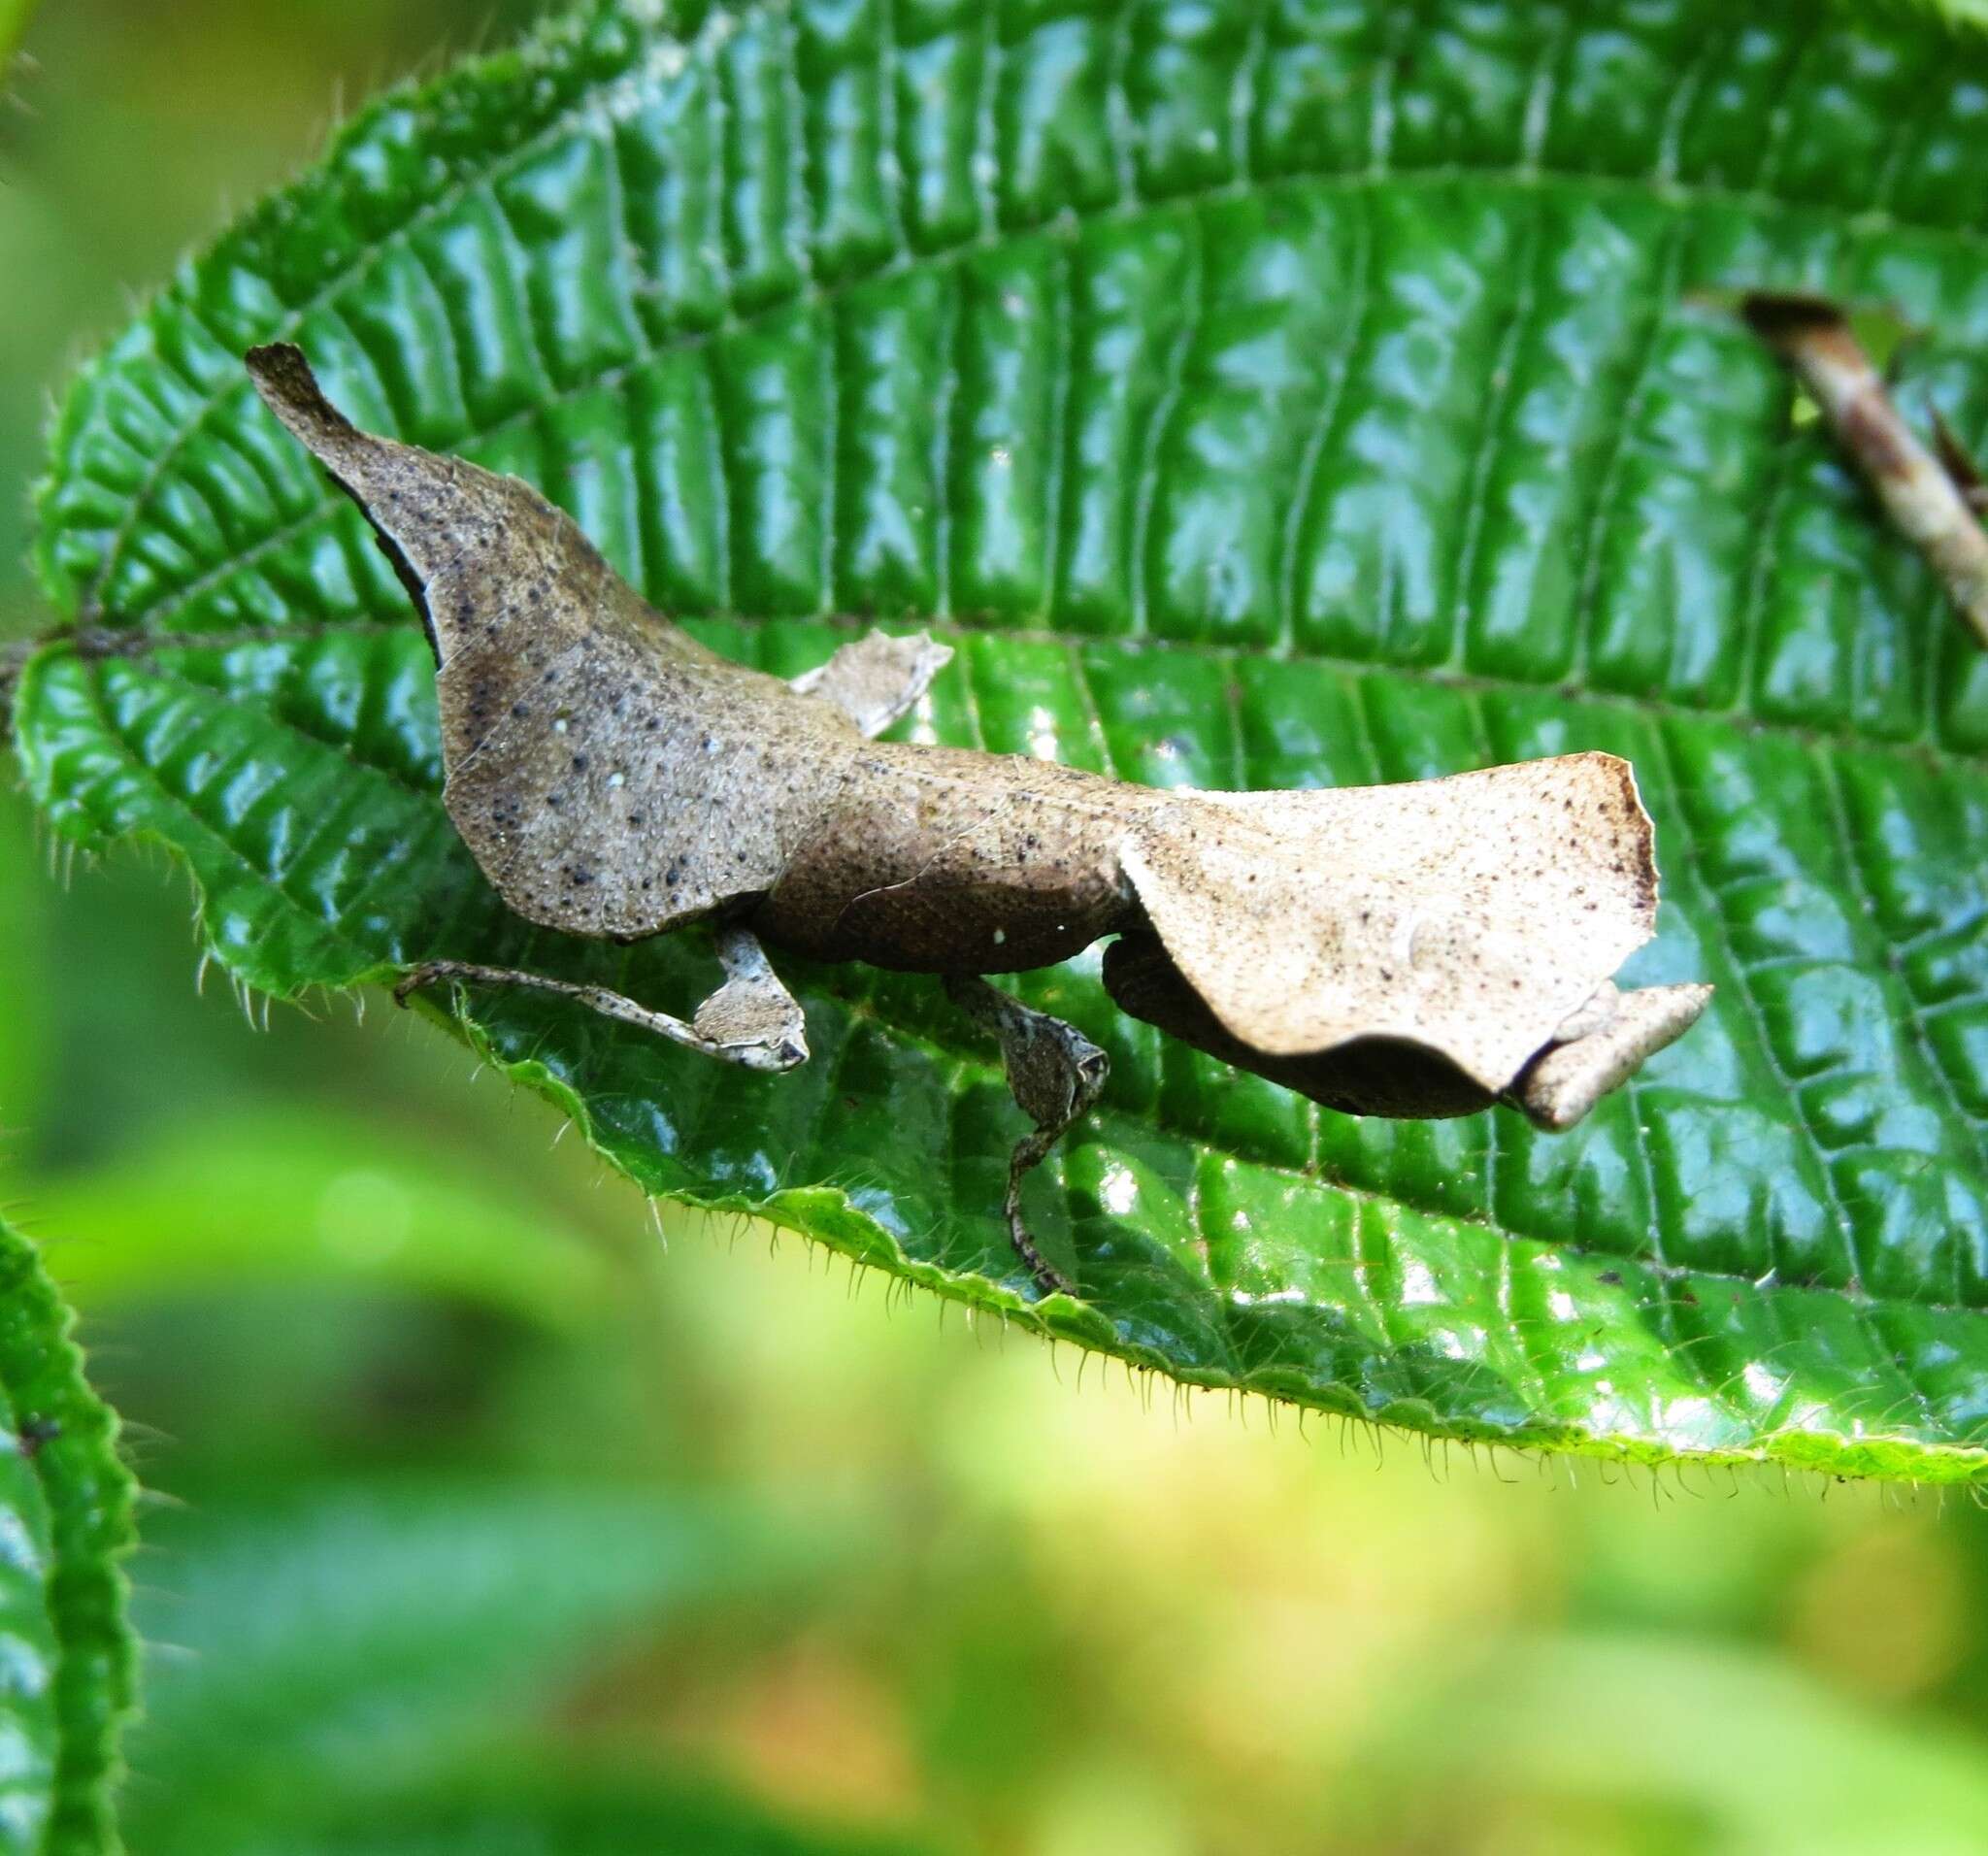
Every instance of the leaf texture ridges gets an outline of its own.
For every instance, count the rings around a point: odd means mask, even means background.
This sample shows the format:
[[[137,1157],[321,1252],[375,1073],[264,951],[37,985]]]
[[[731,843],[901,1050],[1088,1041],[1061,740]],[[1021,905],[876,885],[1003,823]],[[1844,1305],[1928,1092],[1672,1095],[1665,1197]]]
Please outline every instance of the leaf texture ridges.
[[[1087,1301],[1059,1330],[1196,1382],[1243,1386],[1450,1434],[1658,1457],[1703,1452],[1945,1479],[1988,1473],[1987,666],[1814,430],[1792,425],[1787,383],[1708,292],[1763,283],[1890,302],[1922,333],[1903,354],[1901,395],[1978,444],[1988,420],[1983,41],[1809,6],[1368,5],[805,0],[792,8],[602,7],[362,115],[315,171],[198,256],[74,387],[40,499],[40,570],[65,613],[158,640],[130,657],[45,652],[19,694],[19,750],[42,805],[75,838],[159,838],[193,864],[214,946],[248,981],[285,995],[439,955],[597,975],[679,1011],[704,989],[702,947],[564,945],[505,916],[441,814],[431,669],[403,595],[355,516],[254,404],[238,357],[252,342],[296,339],[359,422],[530,478],[573,512],[620,569],[721,649],[785,673],[815,663],[854,621],[933,620],[962,648],[915,726],[940,739],[1066,759],[1150,782],[1257,787],[1403,778],[1592,746],[1629,756],[1659,826],[1664,933],[1630,977],[1719,984],[1708,1019],[1573,1136],[1541,1137],[1511,1115],[1404,1125],[1340,1118],[1114,1021],[1090,959],[1024,985],[1112,1047],[1107,1112],[1070,1153],[1044,1229],[1081,1258]],[[969,1299],[1016,1306],[994,1207],[1012,1114],[981,1051],[924,984],[856,972],[803,973],[816,1060],[780,1082],[724,1073],[539,1000],[479,997],[470,1034],[581,1118],[604,1150],[651,1190],[767,1214]]]

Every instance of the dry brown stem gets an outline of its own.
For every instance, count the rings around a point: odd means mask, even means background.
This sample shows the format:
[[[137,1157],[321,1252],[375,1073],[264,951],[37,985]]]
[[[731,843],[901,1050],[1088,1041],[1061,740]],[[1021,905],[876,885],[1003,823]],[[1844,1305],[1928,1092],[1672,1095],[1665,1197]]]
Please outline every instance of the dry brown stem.
[[[1815,399],[1843,447],[1878,496],[1895,526],[1920,550],[1943,582],[1953,604],[1983,643],[1988,645],[1988,536],[1975,513],[1980,483],[1957,440],[1941,426],[1941,457],[1920,443],[1904,419],[1881,375],[1857,341],[1843,309],[1829,299],[1800,294],[1751,292],[1741,300],[1741,314],[1751,328],[1797,373]]]

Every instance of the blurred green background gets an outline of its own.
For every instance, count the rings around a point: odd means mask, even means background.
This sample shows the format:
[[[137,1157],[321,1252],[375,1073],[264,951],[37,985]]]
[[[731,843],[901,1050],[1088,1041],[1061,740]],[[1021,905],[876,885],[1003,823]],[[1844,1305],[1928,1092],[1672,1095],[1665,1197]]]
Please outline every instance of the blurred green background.
[[[184,879],[142,863],[52,874],[18,795],[0,792],[0,1191],[83,1309],[97,1380],[125,1414],[149,1501],[137,1576],[149,1716],[132,1740],[128,1835],[140,1856],[249,1852],[1048,1851],[1959,1851],[1988,1849],[1988,1515],[1967,1502],[1695,1472],[1651,1477],[1467,1454],[1142,1383],[884,1290],[764,1232],[650,1215],[534,1102],[473,1076],[461,1049],[380,999],[244,1013],[221,979],[198,992]],[[0,115],[0,636],[42,623],[22,557],[47,396],[182,249],[312,155],[344,98],[517,28],[523,0],[48,0]]]

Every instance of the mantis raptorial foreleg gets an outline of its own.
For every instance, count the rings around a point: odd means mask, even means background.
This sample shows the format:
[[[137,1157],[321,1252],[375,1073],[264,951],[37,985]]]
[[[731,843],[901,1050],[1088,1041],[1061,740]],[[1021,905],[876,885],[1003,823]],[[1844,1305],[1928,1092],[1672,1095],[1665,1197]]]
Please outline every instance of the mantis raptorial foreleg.
[[[414,991],[440,981],[538,990],[576,1000],[597,1012],[723,1061],[761,1072],[782,1072],[804,1062],[808,1055],[803,1010],[774,972],[756,937],[742,927],[720,927],[715,944],[727,979],[701,1004],[690,1023],[654,1010],[610,988],[549,978],[525,971],[447,960],[425,962],[410,971],[394,987],[395,1000],[404,1005]]]
[[[1092,1108],[1109,1076],[1109,1055],[1067,1022],[1028,1008],[977,977],[951,975],[944,981],[948,997],[1000,1043],[1008,1082],[1017,1104],[1035,1122],[1034,1130],[1016,1143],[1011,1156],[1004,1212],[1014,1248],[1044,1292],[1077,1294],[1077,1287],[1044,1257],[1023,1220],[1020,1202],[1021,1180],[1047,1153],[1068,1129]]]

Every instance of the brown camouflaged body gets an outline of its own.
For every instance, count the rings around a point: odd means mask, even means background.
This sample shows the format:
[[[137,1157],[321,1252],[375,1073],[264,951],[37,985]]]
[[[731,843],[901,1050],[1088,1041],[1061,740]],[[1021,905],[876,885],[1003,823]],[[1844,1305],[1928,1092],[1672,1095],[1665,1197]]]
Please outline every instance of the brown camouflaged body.
[[[930,972],[1012,972],[1054,963],[1143,918],[1117,851],[1131,812],[1165,803],[1166,796],[1045,761],[944,748],[868,744],[842,768],[834,797],[750,921],[768,940],[821,958]]]
[[[437,653],[447,811],[479,862],[513,910],[538,924],[580,935],[640,939],[715,913],[813,957],[950,974],[1007,973],[1053,963],[1114,932],[1137,937],[1107,970],[1122,1005],[1194,1043],[1336,1100],[1307,1057],[1362,1044],[1410,1050],[1433,1079],[1356,1087],[1380,1112],[1457,1112],[1502,1092],[1600,992],[1654,926],[1656,888],[1650,827],[1625,761],[1582,753],[1403,786],[1267,794],[1166,793],[1031,759],[867,740],[864,647],[841,653],[807,690],[725,661],[688,639],[615,576],[567,516],[517,481],[355,430],[323,399],[298,350],[255,349],[248,362],[267,402],[365,509],[424,613]],[[1703,1004],[1703,988],[1679,988],[1665,1009],[1682,1026]]]
[[[370,514],[423,611],[438,656],[447,809],[507,905],[534,923],[578,934],[641,939],[720,911],[738,914],[772,942],[814,956],[923,971],[1010,972],[1058,961],[1138,915],[1114,854],[1129,811],[1166,797],[1048,762],[870,742],[837,703],[715,656],[654,612],[612,571],[567,517],[518,481],[355,431],[322,400],[295,350],[258,350],[257,370],[283,416]]]

